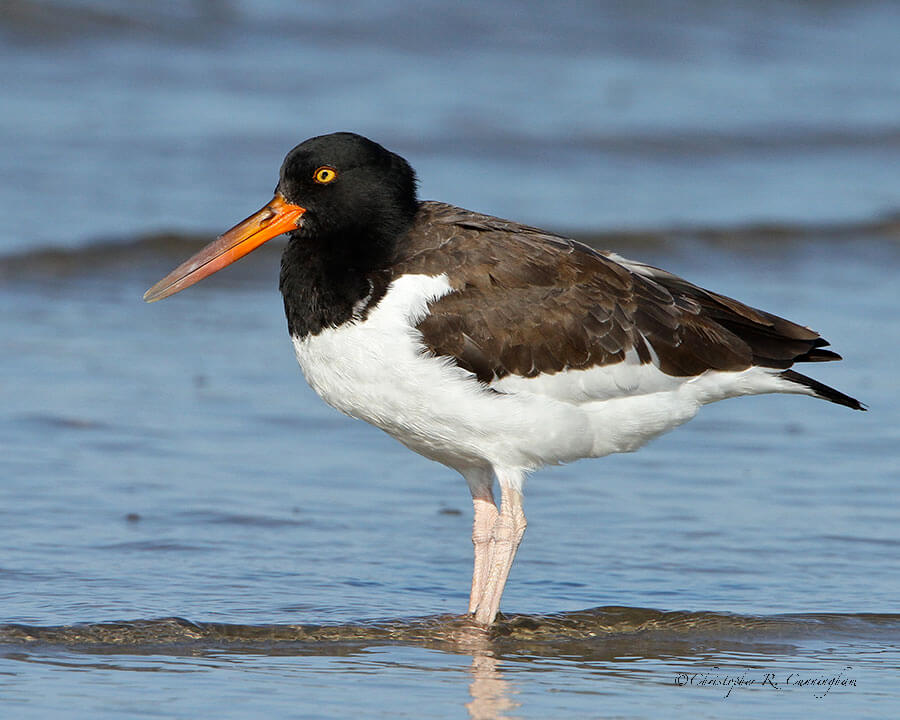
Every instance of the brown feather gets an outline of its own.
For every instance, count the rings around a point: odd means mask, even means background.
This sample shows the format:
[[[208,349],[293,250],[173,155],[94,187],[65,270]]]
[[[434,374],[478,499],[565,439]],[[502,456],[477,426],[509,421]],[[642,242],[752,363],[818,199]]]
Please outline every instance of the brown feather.
[[[619,261],[580,243],[523,225],[439,203],[424,202],[412,228],[399,244],[391,272],[393,278],[409,273],[446,274],[454,291],[434,302],[418,327],[427,348],[437,356],[447,356],[485,382],[511,374],[525,376],[620,363],[632,348],[642,363],[649,363],[655,353],[660,370],[674,376],[696,375],[708,370],[740,370],[756,365],[786,370],[795,362],[839,359],[832,351],[819,349],[828,343],[808,328],[696,286],[668,272],[629,261]]]

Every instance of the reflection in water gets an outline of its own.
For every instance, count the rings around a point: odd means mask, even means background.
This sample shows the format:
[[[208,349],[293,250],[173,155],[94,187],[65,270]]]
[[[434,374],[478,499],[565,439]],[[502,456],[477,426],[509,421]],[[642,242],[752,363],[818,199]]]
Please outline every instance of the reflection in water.
[[[495,633],[471,622],[470,618],[466,617],[448,624],[446,631],[437,633],[434,639],[439,641],[445,650],[457,653],[471,654],[472,660],[469,672],[472,678],[468,688],[472,700],[465,705],[469,715],[474,720],[510,719],[514,718],[508,712],[518,707],[520,703],[513,701],[510,685],[499,670],[500,661],[497,657],[494,647]]]
[[[509,684],[498,670],[498,661],[491,650],[487,650],[473,655],[471,668],[472,680],[468,689],[473,700],[465,705],[472,720],[489,720],[493,718],[512,718],[507,713],[520,705],[511,698]]]

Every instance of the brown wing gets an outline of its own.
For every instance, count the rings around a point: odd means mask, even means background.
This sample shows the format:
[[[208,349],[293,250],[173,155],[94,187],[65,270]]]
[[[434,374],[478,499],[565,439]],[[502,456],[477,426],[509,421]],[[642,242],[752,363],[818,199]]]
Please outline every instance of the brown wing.
[[[450,357],[485,383],[512,373],[524,377],[623,362],[627,351],[633,350],[642,363],[654,362],[665,374],[687,377],[708,370],[741,370],[754,364],[785,369],[798,360],[838,359],[836,354],[818,348],[827,343],[811,330],[695,286],[669,273],[602,253],[574,241],[522,225],[436,203],[423,203],[420,217],[397,259],[395,276],[407,273],[447,274],[454,291],[430,305],[430,313],[418,326],[427,347],[436,355]]]

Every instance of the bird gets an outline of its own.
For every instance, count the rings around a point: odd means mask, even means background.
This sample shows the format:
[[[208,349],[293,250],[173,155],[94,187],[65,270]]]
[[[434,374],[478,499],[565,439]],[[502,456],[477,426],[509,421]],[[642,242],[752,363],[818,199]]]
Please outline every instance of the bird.
[[[279,285],[294,353],[307,382],[324,401],[345,414],[371,423],[419,454],[459,472],[472,494],[474,563],[468,610],[474,624],[489,627],[498,616],[502,593],[527,524],[522,502],[525,477],[543,466],[631,451],[693,418],[703,404],[740,396],[773,393],[805,394],[858,410],[867,409],[857,400],[792,369],[798,363],[841,360],[816,331],[693,284],[670,272],[534,227],[418,197],[416,173],[405,159],[360,134],[340,132],[312,137],[293,148],[284,159],[273,199],[173,270],[144,294],[147,303],[166,298],[213,274],[278,235],[289,236],[281,260]]]

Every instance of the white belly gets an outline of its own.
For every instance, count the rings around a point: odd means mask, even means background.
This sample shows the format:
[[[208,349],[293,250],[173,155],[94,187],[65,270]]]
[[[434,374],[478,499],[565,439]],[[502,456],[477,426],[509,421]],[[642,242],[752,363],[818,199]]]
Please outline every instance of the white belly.
[[[493,384],[499,392],[493,391],[447,359],[429,355],[415,326],[428,313],[428,304],[452,291],[445,276],[406,275],[395,281],[377,307],[362,321],[355,321],[303,338],[293,338],[297,359],[309,384],[330,406],[377,426],[420,454],[459,470],[485,466],[535,469],[543,465],[634,450],[654,437],[691,419],[703,402],[748,392],[737,382],[746,373],[718,373],[704,379],[670,378],[648,365],[637,369],[640,379],[632,383],[621,382],[623,367],[562,372],[549,378],[507,378]],[[597,382],[597,374],[617,372],[615,382]],[[596,385],[606,388],[602,394],[583,390]],[[622,388],[610,394],[608,387]]]

